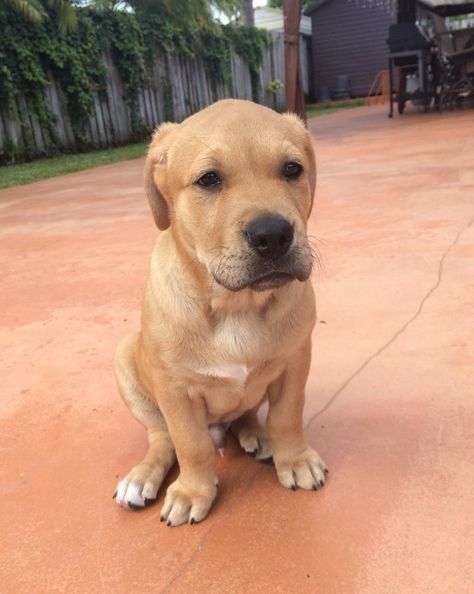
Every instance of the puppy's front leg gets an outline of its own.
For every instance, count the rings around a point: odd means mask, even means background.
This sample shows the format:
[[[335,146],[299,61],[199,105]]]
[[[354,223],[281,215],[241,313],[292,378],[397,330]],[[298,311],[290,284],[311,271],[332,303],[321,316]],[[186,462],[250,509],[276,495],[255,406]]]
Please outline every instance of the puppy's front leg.
[[[297,487],[316,490],[324,484],[327,467],[318,454],[306,444],[303,434],[303,421],[302,417],[304,401],[304,389],[309,371],[311,356],[311,343],[309,338],[306,343],[292,356],[285,371],[279,379],[268,388],[269,406],[267,426],[275,465],[280,483],[287,488],[296,489]]]
[[[201,521],[207,516],[217,493],[217,478],[215,470],[215,449],[208,430],[207,413],[203,402],[191,400],[185,392],[165,396],[159,404],[167,423],[170,435],[174,445],[180,469],[180,473],[178,479],[168,487],[163,507],[160,516],[161,521],[167,520],[167,526],[177,526],[187,522],[191,524]]]

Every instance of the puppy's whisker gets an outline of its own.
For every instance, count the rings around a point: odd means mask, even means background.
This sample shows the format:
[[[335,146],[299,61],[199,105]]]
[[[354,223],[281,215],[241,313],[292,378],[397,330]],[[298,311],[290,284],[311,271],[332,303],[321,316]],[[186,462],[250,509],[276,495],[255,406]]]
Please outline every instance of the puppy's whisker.
[[[316,273],[316,277],[319,281],[321,279],[325,271],[324,263],[323,262],[322,257],[317,247],[309,243],[305,248],[305,252],[311,258],[313,271],[317,272]]]
[[[308,241],[315,244],[320,246],[324,249],[328,249],[330,246],[330,242],[322,238],[307,234],[309,235],[305,236],[307,237]]]
[[[306,236],[310,250],[315,262],[317,263],[318,268],[321,273],[325,272],[324,260],[318,243],[321,243],[320,240],[310,235]]]
[[[324,273],[325,273],[325,269],[323,263],[320,258],[318,254],[312,253],[311,254],[311,255],[313,263],[313,269],[315,269],[318,273],[318,278],[319,280]]]

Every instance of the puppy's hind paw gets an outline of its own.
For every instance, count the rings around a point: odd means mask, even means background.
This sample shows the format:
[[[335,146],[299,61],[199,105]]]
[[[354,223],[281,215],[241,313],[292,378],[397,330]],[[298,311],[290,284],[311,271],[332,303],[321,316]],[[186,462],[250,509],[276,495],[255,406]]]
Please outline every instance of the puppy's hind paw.
[[[272,453],[268,437],[264,429],[260,427],[255,427],[251,428],[242,428],[238,433],[237,437],[241,448],[249,455],[256,458],[258,461],[266,463],[272,463]]]

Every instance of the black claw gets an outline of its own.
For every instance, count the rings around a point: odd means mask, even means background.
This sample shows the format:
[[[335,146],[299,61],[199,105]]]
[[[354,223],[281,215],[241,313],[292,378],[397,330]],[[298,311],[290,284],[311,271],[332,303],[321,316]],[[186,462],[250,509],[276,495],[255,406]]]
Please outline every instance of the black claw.
[[[161,516],[160,517],[160,522],[166,521],[165,520],[165,518]]]
[[[318,491],[318,486],[315,484],[314,483],[312,488],[314,491]]]
[[[294,491],[296,491],[297,488],[296,485],[291,485],[290,489]]]
[[[270,465],[274,463],[273,458],[272,456],[269,457],[260,459],[259,461],[265,464],[269,464]]]
[[[153,504],[156,500],[157,499],[150,498],[146,498],[144,499],[145,507],[151,506],[149,505]]]
[[[127,503],[129,508],[132,510],[137,510],[142,508],[143,507],[132,503]]]
[[[167,521],[167,525],[168,527],[172,526],[172,524],[170,520]]]
[[[324,472],[325,474],[329,474],[329,470],[326,468],[325,467]]]
[[[319,487],[323,487],[324,483],[323,479],[322,481],[321,479],[319,482]]]
[[[195,521],[194,517],[191,517],[189,522],[191,526],[192,525],[196,522]]]
[[[115,499],[117,495],[117,490],[116,490],[113,495],[112,498]]]

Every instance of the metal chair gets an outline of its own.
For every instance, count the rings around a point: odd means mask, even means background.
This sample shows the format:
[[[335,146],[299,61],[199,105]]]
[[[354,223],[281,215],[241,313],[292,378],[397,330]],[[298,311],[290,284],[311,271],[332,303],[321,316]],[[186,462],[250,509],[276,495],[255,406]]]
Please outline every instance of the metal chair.
[[[441,112],[446,106],[453,107],[455,103],[459,103],[464,99],[474,94],[474,29],[464,29],[437,33],[434,38],[438,53],[438,58],[441,72],[440,81],[440,89],[438,101],[438,107]]]

